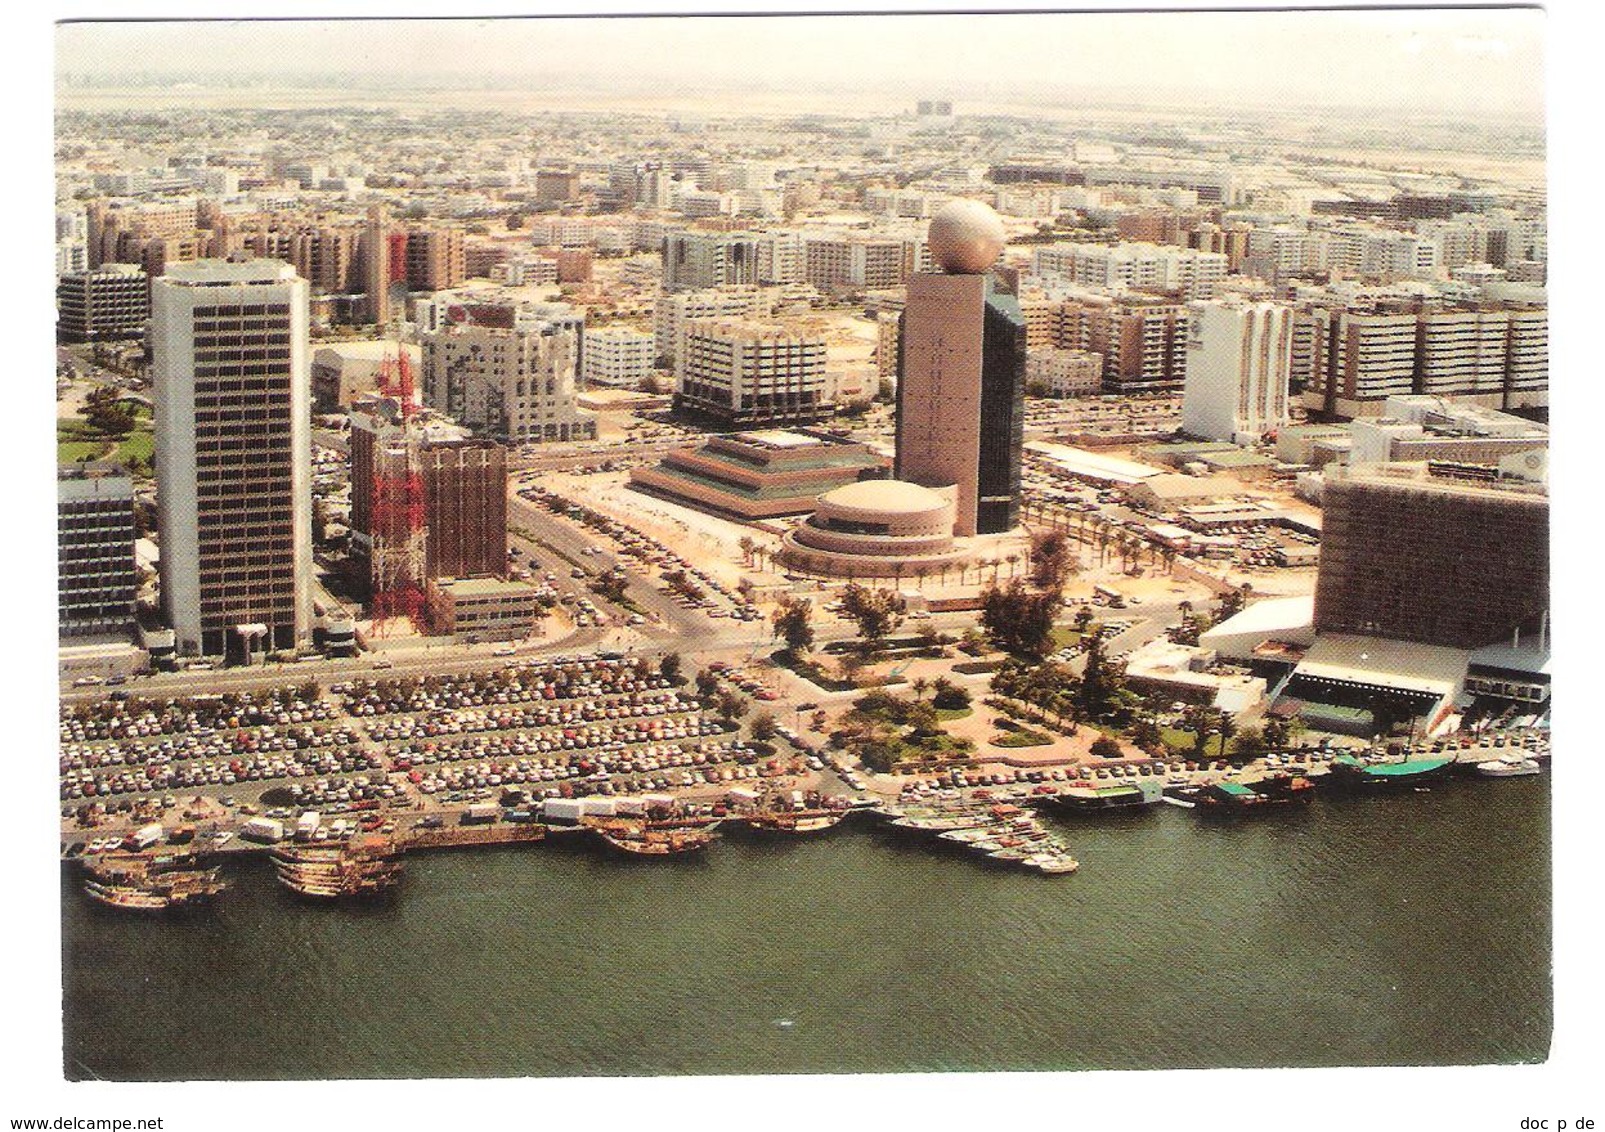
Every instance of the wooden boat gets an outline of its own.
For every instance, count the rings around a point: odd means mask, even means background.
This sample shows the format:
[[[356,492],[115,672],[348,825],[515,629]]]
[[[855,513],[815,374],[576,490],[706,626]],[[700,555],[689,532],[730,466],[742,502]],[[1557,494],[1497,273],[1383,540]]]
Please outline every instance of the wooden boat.
[[[666,856],[687,853],[702,849],[719,837],[712,829],[702,826],[662,828],[648,822],[611,819],[601,819],[586,823],[608,846],[625,853],[642,856]]]
[[[1269,806],[1308,802],[1314,793],[1314,783],[1303,775],[1276,774],[1248,783],[1229,781],[1200,787],[1192,799],[1202,814],[1226,814],[1256,811]]]
[[[373,896],[393,888],[399,881],[402,866],[395,843],[383,837],[358,838],[341,846],[286,846],[273,851],[272,858],[278,881],[301,895],[321,899]]]
[[[86,894],[105,906],[138,911],[164,911],[203,902],[223,891],[226,886],[219,867],[200,868],[192,855],[152,858],[131,854],[84,859]]]

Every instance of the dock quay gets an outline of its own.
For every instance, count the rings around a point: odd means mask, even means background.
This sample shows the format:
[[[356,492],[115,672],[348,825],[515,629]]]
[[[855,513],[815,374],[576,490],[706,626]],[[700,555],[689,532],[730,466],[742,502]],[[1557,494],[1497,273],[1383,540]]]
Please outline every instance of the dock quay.
[[[462,825],[427,828],[414,827],[397,840],[398,849],[403,852],[497,845],[538,843],[546,839],[549,831],[547,826],[535,823],[504,823],[488,825]]]

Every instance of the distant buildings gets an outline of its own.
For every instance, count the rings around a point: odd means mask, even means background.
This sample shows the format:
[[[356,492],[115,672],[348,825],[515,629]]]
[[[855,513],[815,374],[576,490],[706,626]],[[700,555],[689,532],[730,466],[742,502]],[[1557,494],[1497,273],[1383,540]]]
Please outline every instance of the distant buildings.
[[[691,321],[685,325],[683,349],[676,372],[675,408],[713,418],[724,424],[747,426],[814,422],[831,412],[826,376],[826,343],[822,333],[736,318]]]
[[[1548,607],[1549,511],[1547,496],[1530,488],[1515,489],[1433,475],[1427,464],[1364,465],[1328,473],[1323,492],[1322,555],[1315,600],[1315,626],[1318,632],[1390,638],[1466,650],[1510,639],[1519,631],[1537,633]]]
[[[1062,398],[1095,395],[1101,390],[1104,359],[1101,355],[1083,350],[1068,350],[1044,346],[1029,348],[1026,358],[1026,381],[1028,390],[1041,387],[1050,396]]]
[[[1456,396],[1495,408],[1512,409],[1547,405],[1548,313],[1544,304],[1489,302],[1446,303],[1396,299],[1374,299],[1332,303],[1313,301],[1300,303],[1297,318],[1292,378],[1303,385],[1302,402],[1308,410],[1343,419],[1378,415],[1389,397],[1418,393]]]
[[[751,286],[691,291],[663,295],[656,306],[654,334],[657,362],[677,369],[683,352],[685,326],[693,320],[730,317],[762,319],[770,313],[769,295]]]
[[[681,230],[665,235],[662,246],[662,283],[665,291],[704,289],[737,284],[757,284],[758,243],[751,233],[730,233],[696,230]]]
[[[418,346],[381,340],[366,341],[335,341],[319,347],[313,354],[311,368],[312,393],[315,411],[330,413],[351,407],[359,398],[377,390],[380,371],[386,362],[404,352],[415,370],[421,362],[421,352]]]
[[[1293,311],[1283,303],[1196,303],[1190,308],[1182,417],[1183,430],[1197,438],[1248,444],[1287,423]]]
[[[133,482],[121,469],[76,465],[58,469],[58,628],[62,638],[127,632],[133,626],[137,579],[134,549],[135,535]]]
[[[1227,257],[1220,253],[1149,243],[1124,243],[1112,246],[1089,244],[1048,245],[1034,250],[1032,272],[1040,277],[1055,277],[1072,285],[1103,288],[1125,287],[1141,291],[1174,293],[1185,301],[1212,299],[1227,273]]]
[[[515,444],[595,439],[596,419],[576,406],[576,381],[584,316],[561,304],[519,306],[491,304],[471,308],[450,303],[434,328],[421,333],[424,403],[446,414],[482,436]],[[452,306],[456,306],[461,320],[452,319]]]
[[[139,266],[126,264],[107,264],[97,269],[63,275],[57,282],[58,338],[68,342],[89,342],[136,338],[144,336],[149,313],[148,278]]]
[[[261,650],[294,648],[309,640],[312,627],[308,286],[288,264],[263,260],[232,262],[209,260],[174,266],[166,277],[153,281],[151,338],[162,610],[183,655],[258,654]]]

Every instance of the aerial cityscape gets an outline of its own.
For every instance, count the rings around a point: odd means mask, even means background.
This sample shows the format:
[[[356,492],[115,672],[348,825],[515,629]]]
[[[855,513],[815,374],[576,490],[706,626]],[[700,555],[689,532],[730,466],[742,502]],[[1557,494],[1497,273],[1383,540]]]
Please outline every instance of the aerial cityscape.
[[[243,25],[63,25],[56,34],[55,177],[59,765],[64,1075],[71,1082],[1514,1064],[1545,1061],[1551,1041],[1549,336],[1546,146],[1534,12],[1396,12],[774,19]],[[1332,69],[1353,87],[1163,96],[1190,71],[1054,84],[1000,79],[993,51],[1049,56],[1056,35],[1153,37],[1156,70],[1178,39],[1276,18],[1402,70]],[[811,90],[794,85],[825,33],[921,51],[956,29],[979,36],[965,70],[918,72],[895,50],[879,83],[851,78],[861,43]],[[796,56],[744,87],[717,45],[768,51],[795,33]],[[484,67],[424,72],[432,37],[485,45]],[[709,59],[667,70],[642,47],[658,34]],[[525,34],[553,44],[522,79],[507,69]],[[372,58],[347,70],[332,61],[360,28]],[[1456,35],[1456,82],[1434,54],[1437,34]],[[1381,114],[1368,83],[1406,91]],[[1439,68],[1409,95],[1416,58]]]

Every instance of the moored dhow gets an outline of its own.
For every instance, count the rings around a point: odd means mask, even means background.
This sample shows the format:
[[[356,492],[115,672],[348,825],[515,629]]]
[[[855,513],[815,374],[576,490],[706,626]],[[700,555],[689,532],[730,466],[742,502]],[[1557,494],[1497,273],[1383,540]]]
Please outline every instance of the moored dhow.
[[[279,882],[301,895],[321,899],[370,896],[387,891],[398,883],[402,867],[395,842],[383,837],[358,838],[342,846],[287,846],[274,850],[272,859]]]
[[[1296,803],[1308,802],[1314,793],[1314,783],[1306,776],[1282,773],[1268,775],[1252,782],[1226,781],[1202,786],[1190,797],[1202,814],[1226,814],[1257,810],[1266,807]]]
[[[144,911],[164,911],[206,901],[228,886],[219,867],[200,868],[192,855],[152,858],[131,854],[84,859],[85,893],[101,904],[122,909]]]

